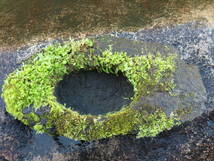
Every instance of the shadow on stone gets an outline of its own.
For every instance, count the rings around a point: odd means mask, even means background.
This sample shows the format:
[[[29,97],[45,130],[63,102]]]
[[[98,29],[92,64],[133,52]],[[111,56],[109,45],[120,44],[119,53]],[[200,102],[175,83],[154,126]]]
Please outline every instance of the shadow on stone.
[[[134,94],[132,85],[128,81],[121,73],[117,76],[112,74],[100,73],[96,71],[81,71],[77,73],[71,73],[65,76],[64,76],[63,80],[58,83],[55,89],[55,94],[59,103],[63,104],[67,107],[79,112],[81,114],[88,114],[97,115],[120,110],[122,106],[129,104],[131,102],[130,98]]]

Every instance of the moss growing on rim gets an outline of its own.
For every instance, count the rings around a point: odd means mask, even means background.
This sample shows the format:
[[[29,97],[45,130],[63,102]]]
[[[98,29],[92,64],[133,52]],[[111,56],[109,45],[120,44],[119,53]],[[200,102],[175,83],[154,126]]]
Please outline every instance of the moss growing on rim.
[[[52,134],[62,135],[73,139],[90,141],[91,140],[109,137],[116,135],[134,133],[139,137],[150,136],[154,136],[165,129],[169,129],[176,124],[174,116],[167,117],[165,113],[159,109],[155,108],[150,112],[143,107],[134,107],[142,95],[143,96],[148,95],[155,91],[160,91],[169,92],[174,87],[173,78],[173,73],[175,69],[174,55],[162,56],[159,54],[153,55],[149,54],[140,56],[130,57],[125,53],[119,52],[112,52],[111,49],[103,51],[99,54],[96,54],[93,41],[87,39],[79,41],[75,41],[62,45],[53,45],[46,48],[28,61],[19,69],[10,74],[5,81],[3,88],[3,97],[6,104],[7,111],[19,120],[33,128],[38,132],[45,132]],[[65,108],[62,104],[58,103],[54,94],[54,90],[57,83],[62,80],[64,75],[81,70],[81,69],[90,70],[96,70],[100,72],[111,73],[116,75],[120,72],[124,75],[133,86],[135,93],[130,104],[124,107],[119,111],[96,116],[92,115],[81,115],[77,112],[69,108]]]

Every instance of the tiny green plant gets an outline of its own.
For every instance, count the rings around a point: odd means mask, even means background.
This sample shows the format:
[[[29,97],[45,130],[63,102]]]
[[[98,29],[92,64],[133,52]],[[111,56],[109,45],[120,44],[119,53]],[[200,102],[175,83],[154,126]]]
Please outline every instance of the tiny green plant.
[[[132,57],[128,56],[125,52],[112,52],[111,48],[103,51],[99,54],[95,54],[94,42],[89,39],[84,39],[79,41],[72,41],[63,45],[53,45],[46,48],[42,51],[23,64],[21,68],[10,74],[5,81],[2,95],[6,104],[6,110],[17,119],[39,132],[46,132],[52,134],[61,135],[78,140],[84,140],[88,141],[97,139],[110,137],[115,135],[136,133],[137,137],[154,136],[164,130],[169,129],[175,125],[176,117],[167,117],[165,113],[158,108],[152,113],[147,112],[145,107],[133,108],[141,97],[152,94],[155,91],[160,91],[169,92],[174,88],[173,75],[176,66],[174,61],[175,57],[173,54],[165,56],[158,54],[154,55],[150,54]],[[82,70],[96,70],[100,72],[111,73],[117,75],[121,73],[125,76],[132,85],[135,93],[130,104],[124,107],[119,111],[96,116],[92,115],[81,115],[70,108],[65,108],[62,104],[58,103],[54,94],[54,90],[57,83],[62,80],[64,75]]]

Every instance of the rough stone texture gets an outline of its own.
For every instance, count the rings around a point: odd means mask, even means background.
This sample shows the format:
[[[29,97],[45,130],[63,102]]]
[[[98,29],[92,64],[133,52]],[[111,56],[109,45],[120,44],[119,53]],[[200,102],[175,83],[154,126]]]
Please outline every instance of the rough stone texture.
[[[142,41],[158,43],[171,46],[175,48],[179,52],[181,59],[190,64],[196,64],[199,68],[203,82],[207,92],[208,97],[207,104],[207,108],[213,109],[214,101],[214,67],[213,69],[214,61],[214,28],[206,26],[205,24],[198,22],[189,22],[189,23],[172,27],[159,28],[155,29],[145,30],[141,30],[135,33],[131,32],[121,32],[119,33],[115,32],[110,34],[115,37],[124,38],[128,38],[132,40],[138,40]]]
[[[214,77],[213,73],[214,45],[214,29],[197,23],[189,23],[182,25],[158,29],[146,30],[142,30],[136,33],[110,33],[114,36],[151,42],[155,42],[172,46],[177,49],[180,54],[182,59],[188,63],[195,64],[199,67],[200,72],[208,97],[206,104],[207,110],[211,111],[200,116],[191,121],[186,122],[178,127],[174,127],[172,130],[166,131],[153,138],[149,138],[137,139],[133,136],[128,135],[124,136],[118,136],[89,143],[75,142],[69,139],[62,137],[52,137],[44,134],[40,135],[36,135],[33,131],[8,115],[5,111],[3,102],[0,98],[0,157],[2,160],[17,161],[67,161],[72,160],[83,161],[87,160],[99,161],[103,160],[120,161],[133,161],[137,160],[142,161],[214,161],[214,116],[213,107],[214,99]],[[0,88],[2,87],[3,81],[7,73],[9,73],[19,66],[19,61],[25,59],[25,55],[31,55],[37,50],[45,45],[40,45],[28,48],[27,47],[15,52],[1,53],[0,58]]]
[[[200,115],[206,110],[205,103],[207,101],[206,90],[203,84],[199,70],[197,66],[192,64],[192,65],[186,63],[180,59],[180,55],[177,55],[176,64],[176,70],[174,76],[176,87],[173,91],[171,95],[161,92],[157,92],[147,97],[142,97],[141,101],[138,102],[137,106],[149,105],[159,107],[163,109],[168,115],[172,112],[176,112],[182,113],[182,121],[191,120]],[[122,38],[117,38],[106,35],[98,38],[95,41],[97,45],[97,48],[101,48],[102,50],[110,48],[109,47],[110,44],[113,51],[127,52],[126,53],[132,56],[146,54],[150,53],[155,54],[159,53],[163,55],[177,54],[177,50],[169,46],[156,43],[148,42],[142,42],[124,39]]]
[[[181,116],[183,122],[184,121],[191,120],[198,116],[199,116],[206,110],[205,103],[207,100],[205,87],[204,87],[199,71],[197,67],[193,65],[189,65],[180,62],[178,67],[174,75],[175,81],[176,86],[172,93],[172,95],[161,92],[157,92],[147,97],[142,97],[142,99],[141,104],[150,105],[160,107],[169,115],[172,112],[177,113],[183,116]]]
[[[186,160],[195,161],[212,161],[214,157],[214,142],[214,126],[213,122],[214,114],[213,112],[208,115],[204,115],[199,117],[191,122],[187,122],[179,127],[176,127],[169,131],[164,132],[154,138],[135,139],[133,136],[120,136],[109,139],[98,141],[92,144],[93,146],[89,145],[83,146],[81,153],[77,156],[70,156],[70,159],[79,160],[86,160],[90,161],[95,160],[114,160],[121,161],[125,160],[130,161],[130,160],[153,161],[188,161]]]

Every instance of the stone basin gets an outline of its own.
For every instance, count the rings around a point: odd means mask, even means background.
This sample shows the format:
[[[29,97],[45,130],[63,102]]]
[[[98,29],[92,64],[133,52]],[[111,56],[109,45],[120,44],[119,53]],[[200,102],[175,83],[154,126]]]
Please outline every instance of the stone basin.
[[[120,136],[87,143],[75,142],[66,138],[60,137],[54,137],[43,134],[38,135],[30,129],[8,115],[5,111],[4,103],[0,97],[0,159],[8,161],[62,161],[74,160],[87,161],[104,160],[118,160],[116,161],[131,160],[160,161],[167,160],[171,161],[184,160],[192,160],[199,161],[203,160],[212,161],[214,158],[213,147],[214,137],[214,112],[205,113],[191,121],[188,121],[181,125],[152,138],[136,139],[133,135]],[[129,33],[125,32],[108,34],[121,38],[134,39],[149,42],[155,42],[159,44],[166,44],[174,47],[185,64],[193,64],[188,66],[196,69],[200,73],[192,75],[198,75],[202,80],[206,90],[207,99],[206,106],[207,110],[213,111],[214,99],[213,89],[214,85],[214,79],[212,66],[213,62],[214,36],[214,29],[204,25],[199,25],[193,22],[172,27],[148,30],[141,30],[135,33]],[[8,74],[19,67],[21,62],[46,46],[54,42],[47,42],[36,45],[28,46],[16,51],[1,53],[0,58],[0,87],[2,87],[3,81]],[[201,96],[199,100],[203,100]]]

